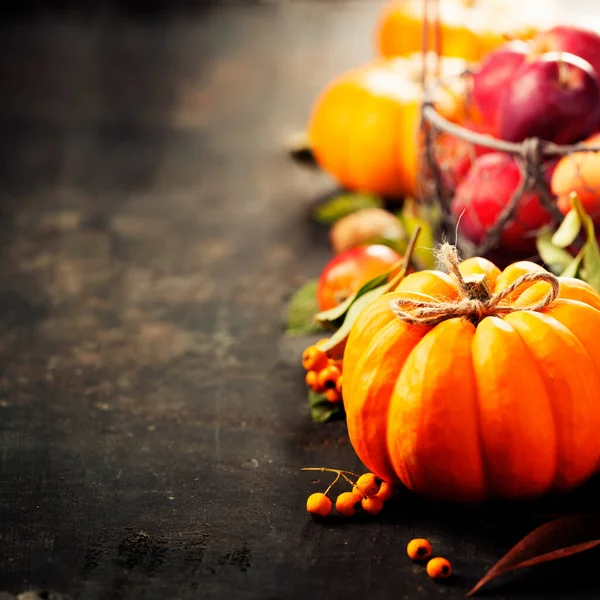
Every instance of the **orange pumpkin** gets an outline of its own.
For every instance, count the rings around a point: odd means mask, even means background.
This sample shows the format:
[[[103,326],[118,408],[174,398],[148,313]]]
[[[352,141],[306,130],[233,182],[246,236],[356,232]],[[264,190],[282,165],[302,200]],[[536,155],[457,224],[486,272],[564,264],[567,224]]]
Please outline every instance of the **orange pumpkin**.
[[[396,291],[379,297],[364,309],[353,326],[344,354],[344,398],[349,436],[355,450],[368,469],[389,483],[401,482],[416,493],[439,500],[468,502],[492,499],[520,499],[573,490],[598,470],[600,452],[600,294],[583,281],[554,277],[536,264],[524,261],[510,265],[502,272],[487,259],[473,258],[463,261],[451,275],[440,271],[422,271],[407,276]],[[522,277],[535,279],[525,282],[500,301],[489,294],[508,294],[511,285]],[[427,305],[429,322],[423,323],[423,315],[412,318]],[[554,282],[556,298],[548,295],[552,290],[548,277]]]
[[[528,11],[527,3],[492,0],[442,0],[440,4],[441,53],[445,56],[459,57],[471,62],[478,61],[489,52],[506,42],[507,36],[522,39],[531,39],[542,25],[540,19],[546,18],[549,25],[548,11]],[[386,57],[401,56],[422,50],[422,28],[423,0],[392,0],[385,5],[379,17],[376,29],[376,43],[379,53]],[[435,34],[432,24],[428,32],[430,50],[435,49],[434,40]]]
[[[420,112],[422,97],[421,78],[422,56],[416,55],[409,58],[379,59],[340,75],[325,88],[314,103],[308,127],[312,150],[318,164],[337,179],[342,186],[350,190],[365,191],[391,197],[416,194],[417,182]],[[454,80],[452,84],[439,88],[435,102],[439,111],[450,120],[459,121],[465,110],[465,81]],[[466,63],[459,59],[444,59],[441,66],[443,75],[458,75],[464,71]]]

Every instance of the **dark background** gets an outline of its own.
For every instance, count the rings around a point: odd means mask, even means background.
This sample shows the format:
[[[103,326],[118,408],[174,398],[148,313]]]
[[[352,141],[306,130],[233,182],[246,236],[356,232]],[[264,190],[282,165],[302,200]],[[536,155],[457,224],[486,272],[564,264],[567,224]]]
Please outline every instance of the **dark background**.
[[[308,223],[305,212],[314,199],[334,188],[329,178],[292,163],[283,150],[287,137],[303,126],[316,93],[336,72],[366,60],[373,52],[371,33],[381,1],[214,2],[167,4],[14,2],[3,18],[0,40],[0,138],[2,162],[0,205],[0,597],[109,599],[222,598],[296,599],[305,598],[459,598],[519,538],[540,522],[539,507],[486,507],[472,511],[427,504],[400,492],[379,517],[316,522],[305,513],[305,497],[326,487],[328,478],[299,472],[303,465],[360,469],[341,421],[318,426],[310,421],[298,355],[307,342],[283,337],[282,308],[298,285],[317,275],[330,255],[325,233]],[[495,592],[499,598],[599,598],[600,588],[595,581],[595,554],[588,563],[573,560],[562,584],[547,570],[522,577]],[[437,552],[452,560],[457,577],[438,586],[405,556],[405,545],[413,536],[428,536]],[[593,488],[582,504],[594,506]]]

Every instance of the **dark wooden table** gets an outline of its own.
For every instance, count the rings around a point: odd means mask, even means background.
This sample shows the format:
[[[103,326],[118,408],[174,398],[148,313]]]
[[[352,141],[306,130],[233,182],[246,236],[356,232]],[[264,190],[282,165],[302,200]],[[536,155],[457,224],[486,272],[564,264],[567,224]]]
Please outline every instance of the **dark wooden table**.
[[[0,39],[0,136],[3,162],[0,210],[0,598],[146,599],[211,598],[279,600],[315,598],[376,599],[460,598],[492,563],[536,523],[531,517],[489,507],[476,512],[429,505],[401,493],[378,518],[314,522],[303,509],[308,493],[325,488],[325,479],[299,472],[301,466],[361,468],[348,442],[344,422],[314,425],[309,417],[298,353],[303,344],[284,339],[281,309],[298,285],[317,274],[329,256],[325,233],[308,224],[304,213],[314,198],[333,189],[329,178],[291,163],[284,151],[286,136],[302,127],[315,94],[333,74],[372,55],[370,31],[381,2],[287,2],[277,0],[139,15],[109,8],[36,14],[4,22]],[[457,577],[446,585],[436,585],[405,556],[405,544],[414,536],[426,536],[454,565]],[[547,576],[496,592],[496,598],[573,598],[573,589],[586,588],[588,598],[600,597],[596,582],[561,584]]]

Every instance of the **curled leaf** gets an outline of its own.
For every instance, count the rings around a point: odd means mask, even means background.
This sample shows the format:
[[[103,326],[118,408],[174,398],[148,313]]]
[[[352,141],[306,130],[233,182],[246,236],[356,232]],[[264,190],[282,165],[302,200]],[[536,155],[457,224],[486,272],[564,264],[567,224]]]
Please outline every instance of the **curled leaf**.
[[[387,286],[380,286],[366,292],[353,302],[345,315],[343,323],[339,329],[329,338],[328,342],[324,343],[319,347],[331,357],[337,359],[342,357],[349,334],[356,319],[365,307],[387,290]]]
[[[573,256],[561,247],[556,245],[554,242],[555,235],[548,231],[539,233],[536,239],[537,250],[544,263],[549,267],[551,271],[557,274],[561,273],[570,266],[573,261]]]
[[[585,250],[584,249],[578,253],[578,254],[565,268],[560,274],[560,276],[565,277],[579,277],[579,273]]]
[[[596,515],[571,515],[544,524],[534,530],[508,551],[468,593],[469,597],[474,595],[484,586],[494,579],[515,570],[532,566],[568,557],[591,549],[600,546],[600,517]]]
[[[320,323],[338,327],[343,323],[345,316],[353,303],[359,298],[368,292],[386,284],[390,274],[395,269],[402,263],[400,262],[390,271],[377,276],[361,286],[357,291],[340,304],[328,310],[320,312],[315,315],[315,320]]]
[[[348,337],[356,319],[365,307],[381,295],[394,290],[404,278],[408,271],[412,256],[421,228],[417,226],[408,245],[406,253],[399,268],[395,266],[391,272],[393,276],[389,282],[369,290],[353,300],[350,305],[346,313],[342,324],[338,330],[320,347],[332,358],[342,358]]]
[[[566,248],[574,242],[579,234],[582,224],[577,209],[571,209],[564,218],[560,225],[552,237],[551,241],[553,245],[562,248]]]
[[[600,250],[598,246],[594,224],[592,219],[585,211],[581,203],[577,194],[573,192],[570,197],[572,208],[576,211],[584,229],[586,234],[586,241],[581,251],[582,257],[582,269],[584,273],[584,278],[595,290],[600,291]]]

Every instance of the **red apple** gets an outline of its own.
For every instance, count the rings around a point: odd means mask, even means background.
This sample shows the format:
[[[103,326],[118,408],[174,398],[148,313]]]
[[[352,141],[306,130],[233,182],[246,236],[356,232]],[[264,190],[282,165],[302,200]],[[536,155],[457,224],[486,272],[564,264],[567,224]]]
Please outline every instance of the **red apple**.
[[[392,266],[402,259],[401,255],[389,247],[381,244],[373,244],[353,247],[335,256],[324,268],[319,278],[317,289],[317,300],[321,310],[326,310],[335,307],[356,291],[369,280],[390,270]]]
[[[466,177],[457,189],[451,205],[451,212],[456,219],[460,219],[459,230],[474,243],[479,244],[497,220],[503,209],[508,203],[521,182],[521,174],[514,158],[506,153],[495,152],[486,154],[478,158]],[[535,250],[535,237],[531,234],[551,221],[550,216],[541,203],[537,194],[527,191],[520,199],[513,219],[504,230],[501,241],[501,247],[518,252],[528,252]]]
[[[580,57],[589,62],[596,71],[600,74],[600,34],[588,29],[575,26],[563,25],[554,27],[537,35],[532,42],[532,53],[536,55],[551,51],[567,52]]]
[[[497,131],[498,104],[502,95],[514,73],[524,62],[530,47],[526,42],[517,40],[506,43],[489,53],[472,76],[472,89],[471,96],[475,107],[492,133]]]
[[[500,100],[498,108],[498,132],[501,138],[509,141],[518,142],[530,137],[537,137],[560,144],[569,144],[584,138],[595,130],[600,124],[600,86],[595,70],[586,60],[568,53],[549,52],[529,62],[524,63],[514,74]]]

